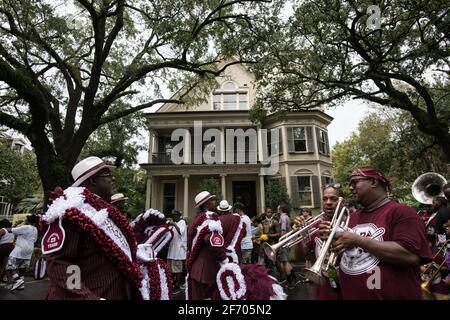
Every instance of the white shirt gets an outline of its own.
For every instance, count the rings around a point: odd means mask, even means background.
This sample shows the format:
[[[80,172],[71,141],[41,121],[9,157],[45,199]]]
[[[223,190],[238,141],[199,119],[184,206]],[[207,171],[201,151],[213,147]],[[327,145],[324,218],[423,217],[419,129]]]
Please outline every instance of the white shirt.
[[[242,250],[246,250],[253,249],[252,233],[251,228],[251,221],[249,217],[247,215],[243,214],[241,217],[242,221],[243,219],[244,226],[246,230],[246,236],[242,239],[241,244],[241,248]]]
[[[6,231],[6,232],[0,239],[0,245],[2,244],[13,243],[14,241],[14,236],[11,232],[10,234],[6,229],[2,229]]]
[[[25,225],[17,228],[11,228],[11,232],[17,237],[15,247],[9,256],[16,258],[21,259],[27,259],[25,260],[31,259],[34,249],[34,245],[37,240],[37,231],[36,227],[29,225]]]
[[[170,227],[174,234],[174,236],[169,246],[168,254],[167,259],[176,260],[186,260],[187,236],[187,227],[186,223],[182,218],[176,223],[180,231],[180,235],[174,226]]]

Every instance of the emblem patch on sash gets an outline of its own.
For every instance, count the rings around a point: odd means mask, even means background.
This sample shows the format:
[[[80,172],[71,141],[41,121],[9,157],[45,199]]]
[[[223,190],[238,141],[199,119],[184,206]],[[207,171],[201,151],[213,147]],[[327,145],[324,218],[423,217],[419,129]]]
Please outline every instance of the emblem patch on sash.
[[[215,231],[214,231],[211,236],[210,239],[210,243],[212,247],[222,247],[224,244],[224,239],[222,235],[219,232]]]
[[[55,252],[61,249],[64,243],[65,237],[65,232],[61,224],[62,219],[59,219],[50,224],[42,240],[42,253],[47,254]]]

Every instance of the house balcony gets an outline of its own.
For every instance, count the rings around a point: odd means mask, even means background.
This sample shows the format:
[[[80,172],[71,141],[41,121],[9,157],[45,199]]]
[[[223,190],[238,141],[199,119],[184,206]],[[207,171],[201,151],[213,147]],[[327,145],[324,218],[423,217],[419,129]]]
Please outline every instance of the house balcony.
[[[219,160],[219,164],[221,163],[242,164],[254,164],[258,163],[257,156],[256,152],[251,158],[250,152],[246,152],[242,159],[235,153],[233,157],[225,157],[225,161],[221,162]],[[167,152],[162,152],[152,153],[152,161],[151,163],[159,165],[172,165],[176,164],[172,160],[171,155],[171,151]],[[191,153],[190,161],[187,162],[190,164],[207,164],[203,156],[203,152],[196,160],[195,154]],[[211,156],[214,157],[214,152]]]

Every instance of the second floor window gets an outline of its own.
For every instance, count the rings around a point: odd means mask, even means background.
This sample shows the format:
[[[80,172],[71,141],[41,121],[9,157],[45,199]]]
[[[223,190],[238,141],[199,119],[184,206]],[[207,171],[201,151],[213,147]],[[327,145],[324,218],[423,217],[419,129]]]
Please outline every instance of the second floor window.
[[[314,153],[313,135],[312,126],[301,126],[297,127],[287,127],[288,153]]]
[[[307,151],[306,142],[306,137],[305,128],[303,127],[294,127],[293,130],[294,150],[300,152],[305,152]]]

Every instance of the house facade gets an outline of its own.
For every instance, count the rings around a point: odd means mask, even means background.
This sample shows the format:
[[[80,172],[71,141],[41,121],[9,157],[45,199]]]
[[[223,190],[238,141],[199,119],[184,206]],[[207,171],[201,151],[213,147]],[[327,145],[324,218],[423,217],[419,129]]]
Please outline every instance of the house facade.
[[[201,103],[194,108],[170,104],[165,104],[156,112],[147,114],[149,134],[149,145],[148,162],[139,165],[147,171],[146,208],[155,208],[167,214],[174,209],[181,210],[185,216],[195,216],[194,197],[200,191],[200,185],[204,179],[212,178],[217,179],[222,195],[216,195],[220,199],[227,199],[231,204],[239,200],[244,203],[250,216],[262,213],[265,207],[265,191],[270,179],[280,179],[284,181],[294,209],[305,208],[319,209],[321,205],[322,187],[331,181],[332,169],[327,129],[333,118],[319,110],[287,113],[282,119],[270,115],[263,123],[256,124],[249,121],[249,110],[255,100],[254,76],[242,65],[233,65],[226,69],[225,74],[218,79],[219,88],[211,93],[205,102]]]

